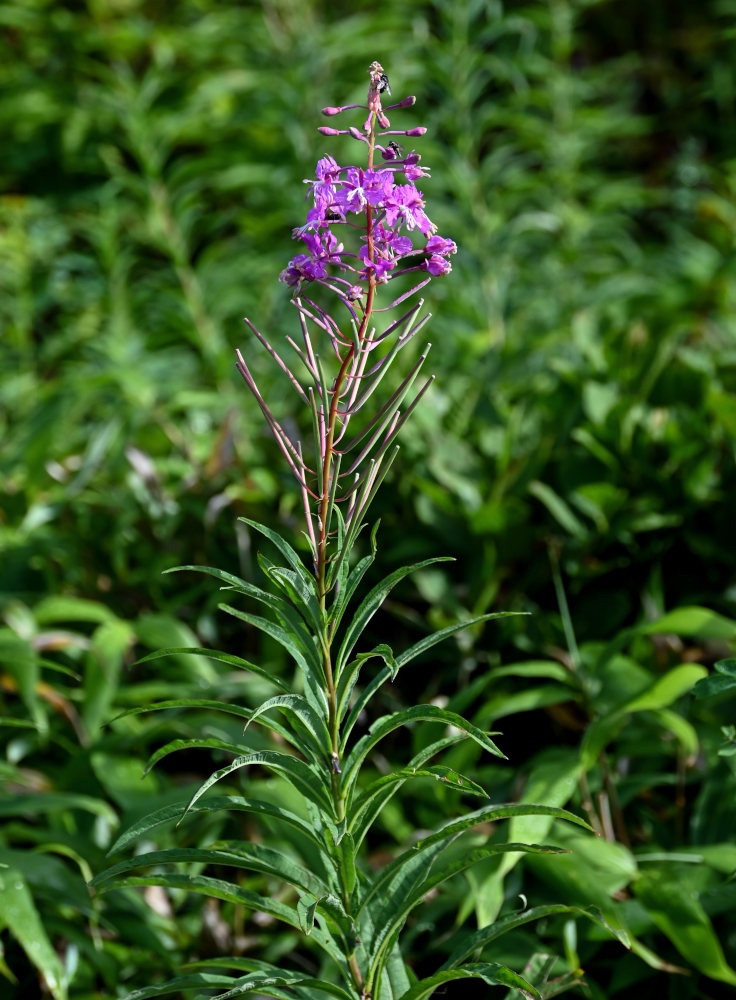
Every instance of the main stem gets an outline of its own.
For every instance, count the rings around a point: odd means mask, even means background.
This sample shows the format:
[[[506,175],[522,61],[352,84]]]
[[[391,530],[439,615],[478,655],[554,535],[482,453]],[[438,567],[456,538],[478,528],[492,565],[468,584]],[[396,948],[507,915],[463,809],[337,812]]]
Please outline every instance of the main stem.
[[[331,491],[330,486],[334,453],[334,441],[337,424],[339,402],[349,367],[355,355],[355,348],[351,345],[347,350],[332,387],[321,471],[321,485],[318,518],[318,540],[316,566],[316,579],[323,626],[321,641],[324,671],[328,700],[328,726],[331,743],[331,758],[330,763],[332,803],[338,822],[345,819],[345,800],[342,788],[339,749],[339,720],[337,714],[337,696],[331,654],[332,631],[327,624],[327,550],[328,536],[327,529]],[[374,301],[376,284],[373,272],[369,270],[365,308],[358,332],[358,344],[366,338]],[[350,977],[359,995],[364,996],[364,981],[357,963],[353,945],[346,955]],[[366,233],[369,260],[374,261],[373,224],[371,205],[365,205]],[[370,119],[368,169],[373,168],[376,112]],[[351,914],[351,895],[347,884],[343,884],[342,899],[345,912]]]

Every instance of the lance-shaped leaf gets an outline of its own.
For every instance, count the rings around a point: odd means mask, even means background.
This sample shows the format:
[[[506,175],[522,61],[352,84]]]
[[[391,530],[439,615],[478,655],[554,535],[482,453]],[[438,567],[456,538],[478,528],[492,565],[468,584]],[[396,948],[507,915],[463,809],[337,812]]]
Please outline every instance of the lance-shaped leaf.
[[[628,936],[624,931],[613,928],[608,924],[600,911],[594,908],[587,908],[562,904],[550,904],[531,908],[502,917],[492,923],[469,934],[465,934],[440,969],[453,969],[475,952],[507,933],[527,923],[550,916],[560,915],[583,916],[600,926],[622,943],[625,947],[630,948]]]
[[[592,832],[588,823],[574,814],[560,808],[538,804],[513,803],[497,805],[488,804],[458,819],[449,821],[388,864],[376,877],[365,894],[361,906],[367,906],[372,898],[381,896],[404,865],[413,864],[415,859],[424,852],[438,846],[443,847],[459,834],[480,824],[523,815],[550,815],[559,819],[563,819],[583,827]]]
[[[273,751],[260,751],[238,757],[228,765],[212,774],[197,790],[188,803],[185,813],[195,804],[208,789],[223,778],[244,767],[259,765],[281,772],[294,787],[326,817],[333,816],[333,807],[329,792],[327,770],[322,774],[304,762],[290,755]]]
[[[351,995],[341,988],[307,976],[302,973],[291,973],[276,970],[272,973],[254,972],[242,977],[235,978],[216,973],[198,972],[176,977],[162,984],[145,987],[127,995],[123,1000],[147,1000],[185,991],[206,989],[212,1000],[228,1000],[254,993],[286,1000],[293,1000],[294,996],[304,996],[299,991],[299,987],[327,994],[339,1000],[352,1000]],[[213,995],[210,991],[217,988],[222,988],[226,991]]]
[[[424,765],[438,753],[450,746],[468,738],[465,733],[457,733],[435,742],[425,748],[411,760],[407,766],[377,779],[358,795],[349,807],[349,821],[348,826],[358,847],[361,843],[367,831],[384,806],[406,780],[425,774],[431,775],[440,780],[434,768],[424,770]],[[470,780],[458,774],[465,784]]]
[[[225,604],[217,605],[222,610],[262,631],[274,639],[287,650],[305,675],[313,673],[321,677],[323,672],[323,668],[314,643],[309,636],[285,628],[268,619],[245,612]]]
[[[143,777],[147,775],[157,763],[165,757],[180,750],[199,749],[208,749],[224,751],[239,756],[243,755],[244,751],[250,749],[249,745],[245,743],[233,743],[214,737],[204,737],[201,738],[176,739],[157,749],[149,758],[144,768]],[[277,723],[275,725],[283,730],[286,740],[292,735]],[[274,720],[264,720],[269,723]]]
[[[206,657],[255,674],[267,680],[276,687],[287,692],[289,689],[288,685],[282,680],[263,668],[234,654],[198,647],[173,647],[154,651],[136,661],[136,665],[155,660],[167,656],[173,655],[188,654]]]
[[[299,917],[301,929],[306,936],[309,936],[314,926],[316,910],[318,905],[324,897],[317,897],[310,893],[305,893],[299,897],[297,904],[297,913]]]
[[[186,571],[202,573],[212,577],[226,584],[228,588],[242,593],[270,607],[277,609],[283,605],[283,598],[273,594],[233,574],[219,568],[193,564],[188,564],[169,568],[163,572],[167,574]]]
[[[380,656],[386,667],[375,675],[362,691],[342,728],[341,748],[344,752],[352,728],[367,704],[378,689],[389,677],[394,677],[396,670],[396,663],[393,651],[387,644],[381,643],[371,650],[359,654],[347,665],[342,675],[342,684],[338,689],[337,718],[341,721],[345,713],[360,669],[369,660]]]
[[[261,911],[299,930],[299,921],[295,909],[271,897],[266,897],[228,881],[203,875],[184,874],[179,872],[167,873],[158,872],[147,876],[128,876],[106,879],[107,872],[103,872],[94,879],[91,885],[103,892],[123,887],[153,885],[190,891],[241,905],[250,911]]]
[[[115,716],[111,721],[131,716],[143,714],[149,712],[180,708],[201,709],[212,711],[219,711],[225,714],[229,714],[243,719],[250,720],[253,710],[211,699],[197,698],[182,698],[180,699],[169,699],[159,702],[154,702],[148,705],[142,705],[127,709]]]
[[[295,740],[293,738],[289,741],[296,747],[303,750],[303,740],[312,747],[316,761],[323,760],[330,756],[331,744],[329,733],[323,718],[319,717],[305,697],[297,694],[276,695],[254,709],[246,726],[260,718],[264,713],[274,708],[278,708],[289,718],[299,737]]]
[[[245,523],[268,539],[281,553],[289,564],[300,576],[304,585],[308,587],[316,598],[317,594],[315,580],[306,569],[301,559],[294,549],[276,532],[262,524],[245,517],[240,517],[239,520]]]
[[[297,595],[294,601],[285,599],[279,595],[270,593],[246,582],[230,584],[229,589],[251,597],[265,604],[272,610],[277,621],[306,651],[314,648],[313,634],[322,634],[322,617],[318,604],[314,611],[309,603],[305,604]],[[269,576],[270,561],[259,555],[259,562],[265,573]],[[309,588],[304,587],[305,591],[310,594]],[[281,584],[287,584],[284,579]],[[300,575],[295,574],[298,580]]]
[[[368,702],[379,688],[389,679],[394,680],[399,670],[417,656],[431,648],[448,637],[478,623],[519,614],[526,612],[498,612],[478,616],[441,629],[425,637],[397,656],[386,646],[380,645],[369,653],[361,654],[347,667],[345,680],[338,694],[338,718],[342,719],[354,684],[357,672],[363,660],[373,656],[381,656],[387,666],[373,677],[356,701],[342,728],[342,742],[343,748],[356,721]]]
[[[419,981],[403,994],[400,1000],[423,1000],[447,982],[463,979],[481,979],[489,985],[498,985],[517,990],[528,1000],[542,1000],[540,993],[522,977],[505,966],[495,963],[474,963],[455,969],[442,971]]]
[[[315,632],[319,633],[324,625],[322,612],[318,600],[311,587],[306,584],[301,574],[292,569],[275,564],[260,552],[258,556],[259,563],[270,580],[284,592],[289,600],[302,616],[310,629]]]
[[[178,848],[149,852],[119,862],[94,878],[90,884],[99,886],[119,880],[120,876],[142,868],[164,864],[180,863],[212,865],[257,871],[282,880],[305,892],[325,896],[329,895],[329,887],[317,876],[282,852],[264,845],[247,843],[239,844],[224,843],[205,848]]]
[[[407,566],[401,567],[394,571],[373,587],[361,603],[348,627],[339,651],[336,663],[336,670],[338,677],[349,658],[356,642],[371,619],[395,585],[409,575],[435,563],[453,560],[448,557],[436,557]]]
[[[359,740],[345,761],[343,783],[343,787],[349,793],[357,777],[360,768],[368,753],[389,733],[407,724],[417,721],[440,723],[451,726],[465,734],[493,755],[506,759],[504,755],[486,733],[476,727],[456,713],[431,705],[418,705],[380,718],[374,722],[367,734]]]
[[[566,853],[561,849],[549,846],[497,843],[467,851],[459,858],[440,866],[434,864],[437,857],[448,845],[434,845],[427,858],[426,853],[415,856],[404,868],[397,872],[390,884],[381,893],[382,903],[373,915],[376,928],[370,947],[372,961],[378,960],[393,944],[412,909],[419,905],[430,890],[471,866],[494,855],[519,851],[532,854]]]
[[[280,973],[271,977],[263,976],[254,976],[247,981],[223,994],[219,994],[211,1000],[234,1000],[238,997],[254,992],[283,1000],[291,1000],[295,996],[305,998],[310,997],[312,990],[335,997],[339,1000],[355,1000],[352,996],[344,990],[322,980],[304,976],[303,973]],[[307,992],[302,994],[301,987]]]
[[[317,837],[311,827],[295,814],[269,802],[237,796],[214,796],[191,808],[190,812],[205,813],[213,813],[225,810],[246,812],[286,824],[296,830],[319,849],[324,861],[331,865],[331,860],[325,849],[324,841]],[[174,820],[178,821],[183,817],[186,807],[180,803],[174,803],[163,807],[142,817],[119,836],[107,852],[107,856],[117,853],[136,841],[151,830]]]
[[[248,910],[267,914],[295,929],[300,930],[299,918],[295,909],[269,896],[264,896],[224,880],[202,875],[189,875],[176,872],[170,874],[158,873],[147,876],[129,876],[107,883],[101,887],[101,891],[136,886],[160,886],[164,888],[188,891],[239,905]],[[322,928],[315,925],[311,937],[333,960],[339,963],[344,959],[344,954],[329,933],[323,932]]]

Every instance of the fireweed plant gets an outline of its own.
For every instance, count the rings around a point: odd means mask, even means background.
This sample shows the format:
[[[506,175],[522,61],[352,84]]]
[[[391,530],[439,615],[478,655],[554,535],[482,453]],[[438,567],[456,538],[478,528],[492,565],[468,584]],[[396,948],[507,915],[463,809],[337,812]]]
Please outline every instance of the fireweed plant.
[[[397,144],[425,134],[425,128],[392,129],[386,112],[412,107],[414,96],[383,108],[390,89],[387,74],[376,61],[371,65],[367,104],[322,109],[329,118],[357,108],[367,113],[361,127],[319,129],[326,136],[352,136],[365,156],[365,166],[341,166],[331,155],[320,159],[308,192],[312,202],[304,225],[293,232],[303,245],[280,276],[292,288],[301,336],[287,339],[307,377],[298,377],[249,319],[249,328],[278,365],[311,415],[316,455],[311,462],[268,407],[240,351],[236,362],[301,489],[311,566],[274,530],[246,519],[248,525],[268,539],[283,561],[258,556],[270,590],[215,568],[188,567],[217,577],[226,590],[264,605],[268,618],[225,604],[223,610],[282,644],[297,668],[293,684],[235,655],[200,649],[160,650],[143,659],[185,652],[204,654],[268,680],[276,693],[254,710],[214,700],[170,700],[140,709],[205,708],[243,718],[246,728],[237,743],[215,738],[177,739],[154,752],[146,770],[176,749],[209,748],[235,757],[205,780],[186,805],[168,806],[141,820],[120,837],[110,852],[121,850],[157,826],[192,812],[243,811],[297,834],[292,854],[252,841],[218,841],[201,847],[150,851],[114,865],[93,880],[99,887],[157,885],[202,893],[275,918],[313,941],[310,972],[284,969],[254,958],[238,956],[191,963],[186,972],[168,983],[142,986],[129,1000],[193,990],[223,999],[252,993],[281,998],[314,998],[324,993],[342,1000],[420,1000],[451,979],[477,978],[539,999],[544,994],[509,967],[482,960],[483,948],[504,933],[541,916],[576,911],[569,906],[525,908],[473,933],[461,928],[446,945],[450,957],[430,977],[418,980],[399,950],[402,927],[430,890],[477,862],[505,852],[555,852],[557,848],[497,841],[457,841],[479,824],[525,815],[543,815],[587,826],[573,814],[548,805],[495,804],[474,780],[434,761],[460,740],[472,740],[493,756],[504,757],[489,735],[453,712],[431,705],[419,705],[379,717],[358,740],[351,737],[371,698],[409,662],[458,630],[499,615],[490,613],[437,631],[396,655],[386,643],[356,652],[362,633],[395,583],[436,559],[396,569],[358,601],[355,593],[376,556],[376,527],[372,528],[368,555],[350,559],[371,503],[396,454],[395,438],[433,379],[416,388],[429,345],[389,396],[377,405],[373,398],[400,352],[425,326],[421,299],[383,325],[383,314],[413,300],[432,278],[449,274],[455,242],[437,234],[415,182],[430,177],[418,154]],[[385,805],[404,784],[422,776],[480,800],[479,807],[424,834],[378,871],[368,871],[360,859],[366,836]],[[203,797],[221,779],[255,766],[277,773],[304,801],[301,815],[266,801],[235,795]],[[420,723],[445,729],[405,765],[371,778],[363,765],[382,739],[400,727]],[[219,875],[228,868],[260,873],[287,886],[277,897],[257,893]],[[257,749],[250,726],[256,722],[276,735],[279,749]],[[399,275],[410,275],[410,289],[392,297],[391,284]],[[359,684],[361,670],[369,659],[380,663],[366,684]],[[369,399],[374,407],[370,419],[361,416]]]

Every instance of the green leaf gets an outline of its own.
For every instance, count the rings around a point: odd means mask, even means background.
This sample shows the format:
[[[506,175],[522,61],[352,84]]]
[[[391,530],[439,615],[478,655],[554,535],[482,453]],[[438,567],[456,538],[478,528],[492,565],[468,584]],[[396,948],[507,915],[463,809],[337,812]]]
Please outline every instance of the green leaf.
[[[299,611],[309,627],[317,634],[323,633],[325,623],[323,614],[313,587],[307,586],[301,574],[287,568],[275,565],[260,554],[259,559],[269,578],[286,594],[288,598]]]
[[[140,617],[133,623],[140,642],[160,654],[161,649],[165,655],[172,655],[180,664],[188,679],[194,681],[200,688],[203,684],[212,685],[219,681],[218,672],[209,661],[216,658],[211,650],[195,650],[198,644],[198,637],[184,622],[164,614],[147,614]]]
[[[331,740],[324,718],[319,717],[308,702],[303,696],[294,694],[277,695],[266,701],[253,711],[249,723],[255,721],[264,713],[273,708],[279,708],[289,717],[293,718],[302,723],[301,732],[297,729],[302,741],[305,739],[305,729],[307,740],[310,736],[317,760],[324,760],[330,756],[331,748]],[[298,738],[295,742],[292,738],[291,743],[303,751],[303,745]]]
[[[177,872],[172,874],[158,873],[147,876],[130,876],[114,880],[101,886],[101,891],[105,891],[132,886],[147,886],[152,885],[192,892],[240,905],[249,910],[256,912],[261,911],[279,920],[297,930],[300,930],[300,922],[295,909],[269,896],[262,896],[257,893],[227,881],[202,875],[184,874]],[[329,934],[325,933],[315,924],[311,936],[333,960],[339,962],[345,958]]]
[[[126,995],[124,1000],[148,1000],[153,997],[167,996],[178,991],[189,990],[197,988],[205,988],[228,987],[232,985],[233,981],[232,977],[209,973],[195,973],[184,976],[180,976],[161,984],[144,987]]]
[[[285,692],[290,690],[286,683],[265,669],[238,656],[220,651],[196,647],[174,647],[154,651],[136,661],[136,665],[141,664],[167,656],[194,655],[198,657],[206,657],[255,674],[262,677]]]
[[[339,844],[340,860],[340,868],[342,884],[347,894],[351,896],[356,884],[357,876],[355,862],[356,848],[352,836],[347,830],[342,837]]]
[[[531,854],[564,854],[564,849],[533,844],[495,843],[466,851],[459,857],[435,871],[433,867],[436,857],[444,849],[444,845],[436,847],[429,857],[414,855],[402,869],[398,870],[390,883],[381,890],[380,897],[383,901],[373,913],[376,929],[369,950],[374,957],[380,955],[387,941],[392,941],[399,933],[412,909],[421,903],[428,892],[457,874],[479,862],[500,854],[516,853]],[[372,887],[368,894],[373,894]]]
[[[112,807],[106,801],[77,793],[69,792],[47,792],[43,793],[25,793],[0,799],[0,816],[32,816],[58,812],[65,812],[78,809],[97,815],[112,823],[117,822],[117,815]]]
[[[707,671],[704,667],[694,664],[685,664],[672,668],[644,692],[627,703],[623,710],[630,713],[663,708],[667,707],[686,693],[694,686],[696,682],[707,676]]]
[[[206,813],[226,810],[243,811],[277,820],[293,827],[324,852],[324,842],[318,838],[310,826],[293,813],[268,802],[236,796],[214,796],[193,807],[189,811]],[[145,815],[120,835],[107,852],[107,856],[119,852],[149,831],[174,820],[180,821],[186,812],[186,804],[175,803]]]
[[[127,709],[112,718],[113,722],[126,717],[144,714],[151,712],[179,708],[202,709],[209,711],[217,711],[247,720],[252,718],[252,710],[218,700],[195,698],[182,698],[180,699],[170,699]]]
[[[323,776],[301,760],[286,754],[273,751],[259,751],[239,757],[228,765],[212,774],[196,791],[186,807],[185,814],[211,786],[240,768],[259,764],[265,767],[282,772],[290,782],[307,800],[311,802],[326,816],[332,816],[332,802],[328,793],[327,778],[327,769]]]
[[[653,871],[636,880],[633,887],[637,900],[644,906],[654,922],[670,939],[681,954],[699,971],[710,978],[736,986],[736,973],[726,961],[722,948],[711,922],[691,886],[676,879],[665,872]]]
[[[339,565],[335,584],[336,588],[335,598],[329,614],[334,630],[339,626],[345,611],[354,593],[367,571],[375,560],[377,548],[376,543],[376,536],[380,522],[378,520],[374,525],[370,535],[371,552],[358,561],[354,568],[348,572],[348,564],[347,559],[342,559]],[[342,514],[336,506],[340,521],[343,524]],[[334,575],[334,568],[330,567],[331,579]],[[342,550],[342,533],[339,546]]]
[[[625,932],[613,928],[607,923],[600,910],[565,904],[554,904],[540,906],[507,915],[469,934],[463,934],[462,938],[440,969],[452,969],[475,952],[507,933],[527,923],[550,916],[562,914],[585,917],[603,928],[613,936],[617,937],[625,947],[630,947],[629,940]]]
[[[69,595],[50,595],[37,603],[33,609],[33,616],[38,625],[45,626],[62,622],[80,622],[101,624],[118,620],[113,611],[108,607],[100,602]]]
[[[311,637],[305,632],[285,628],[265,618],[248,613],[232,607],[226,604],[219,604],[219,608],[234,617],[258,629],[274,639],[287,650],[305,675],[323,677],[323,666]]]
[[[360,908],[365,907],[373,897],[381,896],[392,881],[397,872],[423,852],[438,845],[443,847],[459,834],[480,824],[494,822],[501,819],[530,815],[540,815],[563,819],[590,830],[590,826],[583,819],[561,808],[540,804],[513,803],[500,805],[488,804],[458,819],[451,820],[404,852],[383,868],[371,884],[364,897]]]
[[[427,566],[441,562],[454,561],[449,557],[434,557],[412,565],[401,567],[390,574],[373,587],[358,608],[352,620],[348,626],[337,657],[335,669],[337,681],[350,656],[355,644],[370,620],[376,612],[395,585],[407,576]]]
[[[247,524],[268,539],[281,553],[290,565],[301,577],[305,586],[312,590],[313,594],[317,598],[316,584],[314,579],[306,570],[298,554],[279,534],[263,524],[241,516],[237,519]]]
[[[585,538],[588,533],[588,529],[573,512],[567,503],[549,486],[536,480],[529,484],[529,492],[542,502],[549,512],[561,526],[571,535],[579,539]]]
[[[38,688],[41,677],[39,658],[31,642],[18,636],[10,628],[0,628],[0,665],[12,678],[34,724],[41,734],[47,734],[48,726],[46,709],[38,695]]]
[[[92,885],[103,893],[118,888],[134,885],[159,885],[165,887],[184,889],[227,901],[240,904],[252,911],[262,911],[298,929],[299,923],[297,915],[294,909],[271,897],[266,897],[231,882],[203,875],[187,874],[179,872],[165,873],[159,872],[146,876],[137,876],[115,877],[110,876],[111,868],[95,876]]]
[[[640,630],[644,634],[658,634],[669,633],[701,639],[719,639],[729,641],[736,639],[736,622],[717,613],[707,608],[696,606],[687,606],[675,610],[666,614],[658,620],[645,626]]]
[[[573,794],[582,769],[577,750],[571,747],[566,750],[550,751],[542,759],[535,763],[527,778],[521,801],[526,802],[541,801],[548,805],[563,807],[570,799]],[[483,927],[496,919],[504,900],[504,881],[507,874],[521,858],[521,854],[506,854],[497,866],[479,884],[475,906],[479,926]],[[528,843],[538,843],[547,837],[554,822],[554,816],[533,814],[514,817],[509,821],[508,840]]]
[[[687,693],[707,672],[704,667],[693,664],[685,664],[673,668],[644,691],[631,699],[610,714],[595,719],[587,729],[581,745],[581,758],[584,769],[589,770],[594,766],[600,753],[615,737],[625,724],[627,716],[635,712],[655,711],[662,722],[670,728],[675,728],[684,745],[692,746],[692,727],[682,717],[673,718],[675,713],[663,714],[662,710]],[[697,736],[695,736],[695,750],[697,750]]]
[[[338,683],[338,718],[342,719],[358,672],[364,660],[376,656],[381,656],[388,668],[380,672],[369,683],[363,691],[352,708],[343,728],[342,744],[346,745],[347,738],[362,710],[379,687],[389,679],[394,680],[399,670],[418,656],[450,636],[482,622],[518,615],[526,612],[500,612],[480,615],[446,627],[428,635],[394,658],[392,650],[386,644],[380,644],[368,653],[359,654],[353,662],[346,667]]]
[[[692,692],[695,698],[699,699],[716,695],[736,687],[736,658],[729,658],[716,662],[715,667],[716,673],[698,681],[693,688]]]
[[[434,768],[423,769],[426,762],[442,750],[469,737],[459,733],[435,742],[425,748],[411,760],[407,766],[377,779],[361,792],[349,806],[349,828],[355,840],[356,846],[360,845],[368,830],[383,807],[403,784],[406,780],[423,776],[434,776],[436,780],[440,780]],[[458,775],[465,783],[470,781],[463,776]],[[464,788],[472,793],[472,788]]]
[[[7,927],[23,949],[30,960],[42,975],[48,988],[55,1000],[66,1000],[67,990],[64,970],[41,921],[25,879],[19,870],[11,868],[0,868],[0,929]]]
[[[329,889],[318,877],[280,851],[257,844],[224,842],[207,848],[175,848],[139,854],[118,863],[96,876],[90,884],[98,887],[110,881],[118,881],[120,875],[143,868],[162,864],[179,863],[214,865],[220,867],[232,867],[261,872],[280,879],[303,891],[324,897],[329,894]]]
[[[250,748],[247,744],[231,743],[215,737],[209,738],[176,739],[159,748],[151,755],[146,763],[143,774],[144,778],[164,757],[181,750],[198,749],[205,749],[220,750],[240,756]]]
[[[299,897],[297,904],[297,911],[302,931],[308,937],[314,926],[315,915],[317,906],[323,897],[317,897],[308,892]]]
[[[481,979],[489,985],[497,985],[518,990],[527,1000],[542,1000],[541,996],[535,988],[519,975],[506,967],[496,963],[476,963],[453,969],[440,971],[427,978],[420,980],[402,995],[401,1000],[422,1000],[447,982],[464,979]]]
[[[360,739],[345,761],[343,783],[344,788],[349,791],[357,778],[361,765],[372,748],[391,732],[411,722],[422,721],[444,724],[455,728],[468,736],[493,755],[506,759],[504,754],[498,749],[488,735],[454,712],[431,705],[419,705],[379,718],[370,728],[369,733]]]

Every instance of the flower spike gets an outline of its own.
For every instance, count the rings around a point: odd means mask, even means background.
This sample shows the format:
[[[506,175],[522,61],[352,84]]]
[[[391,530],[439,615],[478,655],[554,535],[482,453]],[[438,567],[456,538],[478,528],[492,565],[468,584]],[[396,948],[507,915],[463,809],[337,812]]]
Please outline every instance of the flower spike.
[[[386,401],[373,407],[374,394],[397,355],[424,326],[430,315],[420,317],[421,301],[377,333],[371,322],[372,313],[388,312],[416,295],[427,283],[452,271],[448,258],[458,250],[452,239],[439,235],[416,182],[430,176],[414,149],[404,150],[397,137],[415,138],[426,134],[425,126],[393,127],[385,111],[402,111],[415,105],[415,96],[407,96],[384,108],[383,99],[392,96],[388,73],[378,61],[370,64],[367,104],[334,104],[320,109],[328,119],[352,110],[368,112],[362,127],[348,123],[342,128],[317,126],[321,136],[354,138],[368,154],[362,164],[345,163],[328,154],[318,160],[314,176],[306,180],[309,205],[304,224],[292,230],[301,247],[281,273],[280,280],[295,290],[292,302],[298,311],[301,339],[286,338],[304,370],[298,376],[249,320],[247,324],[310,409],[316,459],[314,472],[304,461],[301,442],[292,442],[263,399],[240,353],[237,367],[254,395],[298,483],[304,504],[306,532],[314,559],[318,588],[322,601],[338,577],[326,568],[340,562],[361,529],[367,508],[396,454],[390,450],[396,436],[433,380],[425,381],[401,413],[398,408],[413,385],[426,356],[426,349]],[[341,541],[330,527],[336,505],[347,504]],[[384,286],[401,279],[395,294],[381,295]],[[340,473],[341,458],[350,451],[354,456]],[[363,421],[361,412],[369,401],[374,411]],[[402,276],[419,272],[409,288]]]

